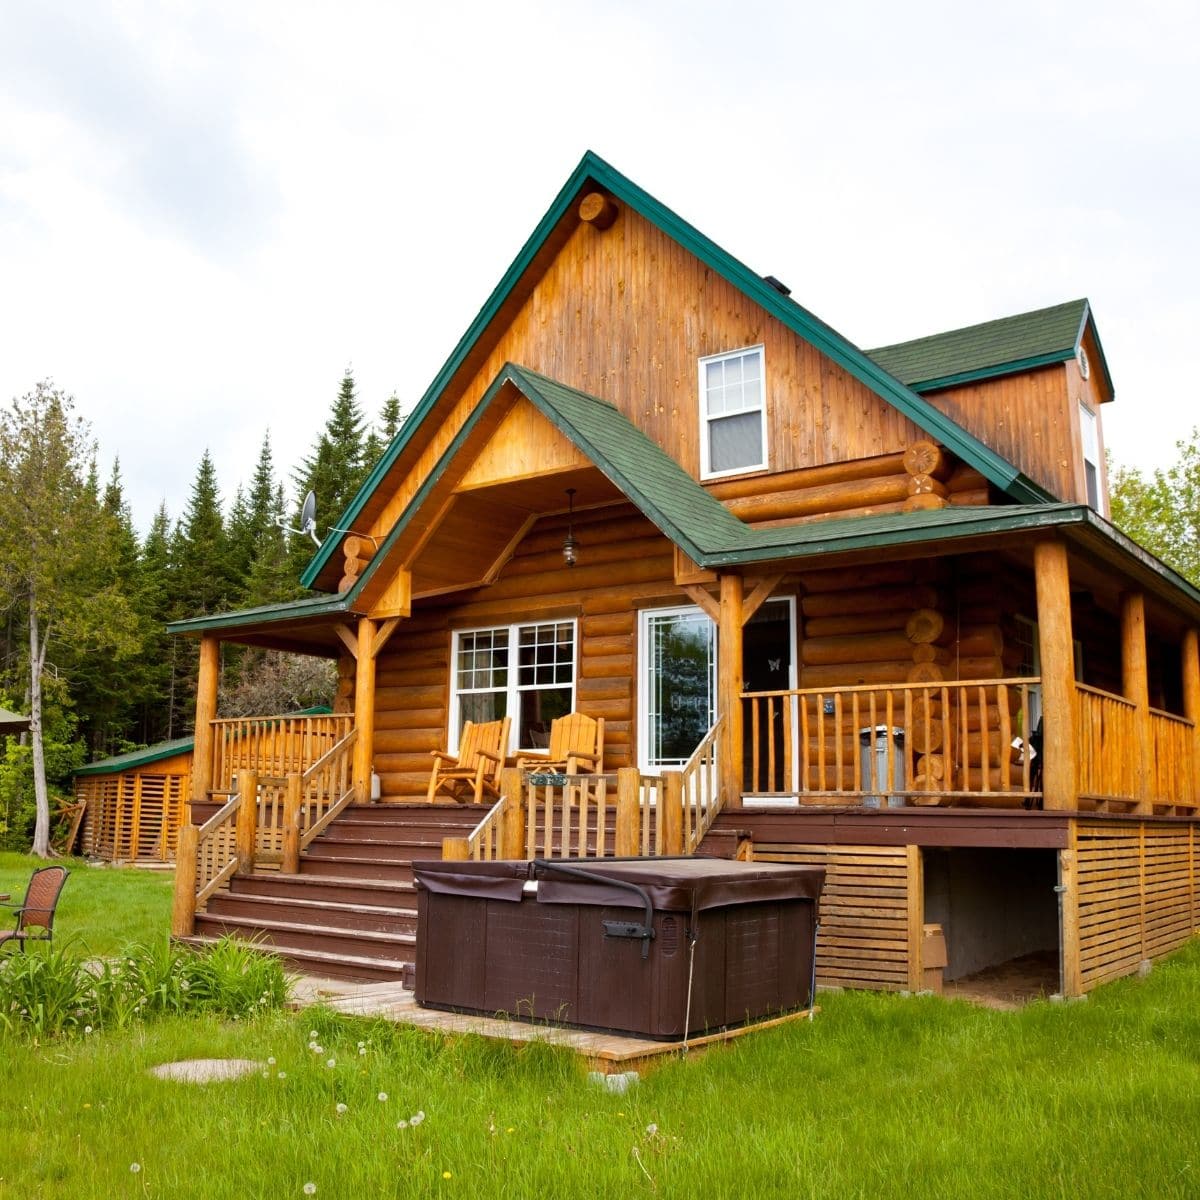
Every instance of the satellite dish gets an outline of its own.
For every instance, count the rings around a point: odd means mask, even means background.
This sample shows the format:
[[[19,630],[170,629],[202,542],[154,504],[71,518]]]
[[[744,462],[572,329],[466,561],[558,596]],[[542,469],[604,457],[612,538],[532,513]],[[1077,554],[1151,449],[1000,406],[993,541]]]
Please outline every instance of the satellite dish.
[[[302,536],[306,535],[310,537],[316,545],[321,546],[321,540],[316,531],[316,500],[315,493],[310,490],[306,496],[301,509],[299,529],[289,526],[283,516],[277,518],[277,526],[286,531]]]

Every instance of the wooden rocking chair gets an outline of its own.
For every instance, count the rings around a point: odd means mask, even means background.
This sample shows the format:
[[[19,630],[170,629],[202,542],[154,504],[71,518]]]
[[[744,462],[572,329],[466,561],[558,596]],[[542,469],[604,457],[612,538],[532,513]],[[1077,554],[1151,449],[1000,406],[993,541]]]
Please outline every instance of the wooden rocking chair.
[[[438,791],[446,791],[455,801],[465,802],[465,793],[470,790],[474,804],[481,803],[485,792],[497,799],[499,795],[498,776],[506,756],[511,719],[507,717],[502,720],[478,724],[467,721],[462,728],[458,756],[439,751],[432,751],[434,762],[427,795],[428,803],[435,803]]]
[[[14,910],[17,920],[16,929],[0,933],[0,950],[13,942],[24,952],[26,940],[52,940],[54,917],[59,896],[68,876],[66,868],[59,866],[49,866],[33,871],[24,900],[20,905],[3,904]]]
[[[552,721],[547,752],[523,752],[517,759],[516,765],[521,769],[568,774],[601,773],[603,768],[604,718],[590,718],[583,713],[574,712]]]

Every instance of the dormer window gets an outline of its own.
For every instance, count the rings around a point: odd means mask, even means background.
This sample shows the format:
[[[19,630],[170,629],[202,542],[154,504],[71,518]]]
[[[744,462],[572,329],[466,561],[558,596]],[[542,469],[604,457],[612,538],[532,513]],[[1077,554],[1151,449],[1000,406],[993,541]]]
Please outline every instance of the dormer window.
[[[711,478],[765,468],[767,464],[763,346],[750,348],[702,358],[699,363],[701,446],[701,478]]]

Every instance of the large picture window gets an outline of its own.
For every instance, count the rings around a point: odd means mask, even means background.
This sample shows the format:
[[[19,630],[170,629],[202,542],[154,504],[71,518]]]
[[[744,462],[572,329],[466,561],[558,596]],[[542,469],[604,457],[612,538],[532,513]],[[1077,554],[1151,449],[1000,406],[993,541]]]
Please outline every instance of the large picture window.
[[[763,348],[761,346],[700,359],[701,455],[701,476],[706,478],[764,468],[767,464]]]
[[[641,715],[639,743],[642,770],[651,771],[684,765],[714,723],[716,708],[716,629],[712,621],[697,607],[645,611],[641,614],[639,711]]]
[[[546,748],[551,721],[574,710],[576,622],[565,621],[505,626],[457,632],[454,637],[450,741],[455,747],[465,721],[484,722],[511,717],[513,726],[510,751]]]

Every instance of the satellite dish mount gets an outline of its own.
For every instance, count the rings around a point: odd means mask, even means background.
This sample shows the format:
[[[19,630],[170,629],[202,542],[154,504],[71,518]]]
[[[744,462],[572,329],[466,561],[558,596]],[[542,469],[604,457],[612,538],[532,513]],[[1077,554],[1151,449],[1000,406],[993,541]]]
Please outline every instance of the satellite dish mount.
[[[299,529],[286,525],[284,517],[277,518],[277,527],[300,536],[309,536],[318,547],[322,544],[322,538],[317,534],[316,515],[316,502],[315,491],[309,490],[302,505]],[[378,550],[378,538],[349,529],[330,527],[329,532],[337,532],[351,534],[369,539]]]

